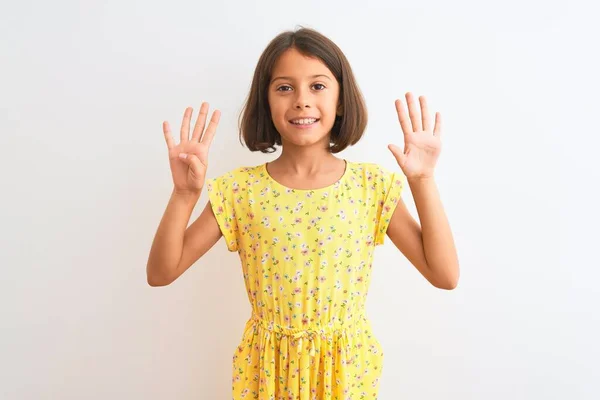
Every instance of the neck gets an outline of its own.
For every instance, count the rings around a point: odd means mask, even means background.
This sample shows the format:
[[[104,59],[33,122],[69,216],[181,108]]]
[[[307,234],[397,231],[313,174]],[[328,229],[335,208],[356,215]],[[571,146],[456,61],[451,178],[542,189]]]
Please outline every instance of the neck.
[[[287,170],[302,175],[310,175],[325,170],[331,170],[339,162],[339,158],[335,156],[326,149],[316,149],[312,146],[308,147],[298,147],[283,145],[281,155],[273,162]]]

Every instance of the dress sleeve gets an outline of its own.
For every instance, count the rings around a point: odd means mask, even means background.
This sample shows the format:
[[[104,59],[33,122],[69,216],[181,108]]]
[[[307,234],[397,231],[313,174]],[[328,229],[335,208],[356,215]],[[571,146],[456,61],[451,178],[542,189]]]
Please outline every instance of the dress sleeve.
[[[404,186],[403,175],[398,172],[392,172],[383,167],[378,166],[378,175],[377,179],[378,185],[376,226],[375,235],[375,245],[383,245],[389,223],[398,203],[401,198],[401,194]]]
[[[232,252],[238,251],[238,226],[236,216],[234,203],[235,195],[234,190],[235,182],[233,173],[229,172],[218,177],[207,180],[207,189],[212,210],[215,216],[226,243],[228,250]]]

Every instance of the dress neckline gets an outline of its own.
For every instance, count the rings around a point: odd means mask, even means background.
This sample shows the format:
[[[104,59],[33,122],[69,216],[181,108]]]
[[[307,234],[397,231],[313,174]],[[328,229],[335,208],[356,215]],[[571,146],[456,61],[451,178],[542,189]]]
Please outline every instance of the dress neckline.
[[[289,191],[304,192],[311,192],[324,191],[332,188],[341,185],[349,173],[350,167],[350,163],[347,159],[343,159],[345,163],[345,168],[344,172],[340,178],[335,182],[324,187],[317,188],[307,189],[294,188],[286,186],[280,183],[272,177],[268,171],[267,166],[268,162],[263,163],[261,166],[264,173],[268,180],[275,185],[279,187]]]

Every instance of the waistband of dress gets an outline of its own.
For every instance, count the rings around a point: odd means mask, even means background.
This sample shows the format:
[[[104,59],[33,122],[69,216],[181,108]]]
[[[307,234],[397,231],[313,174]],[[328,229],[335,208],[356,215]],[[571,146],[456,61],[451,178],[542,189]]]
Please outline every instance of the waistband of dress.
[[[272,320],[265,320],[255,313],[252,314],[249,321],[250,322],[266,330],[288,336],[296,336],[301,334],[316,335],[329,335],[342,334],[343,332],[353,328],[358,324],[366,320],[366,316],[364,312],[358,311],[352,318],[342,321],[337,320],[324,324],[309,324],[305,327],[299,328],[295,328],[287,327],[277,324]]]
[[[318,337],[328,340],[336,336],[341,337],[349,330],[350,330],[367,319],[364,311],[360,311],[351,318],[345,321],[337,321],[328,323],[324,326],[319,324],[313,324],[303,328],[291,328],[282,326],[271,321],[266,320],[254,313],[252,315],[248,322],[255,327],[259,327],[272,333],[284,335],[296,343],[298,352],[302,351],[303,340],[309,341],[309,353],[313,358],[318,350],[314,340]],[[352,342],[351,335],[346,335],[346,341],[352,347]]]

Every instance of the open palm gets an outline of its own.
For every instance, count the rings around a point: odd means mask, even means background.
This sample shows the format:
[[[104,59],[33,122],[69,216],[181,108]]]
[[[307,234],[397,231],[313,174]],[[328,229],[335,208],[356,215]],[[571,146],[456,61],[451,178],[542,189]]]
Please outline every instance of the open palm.
[[[404,138],[404,150],[391,143],[388,147],[393,154],[403,172],[407,178],[425,178],[433,176],[435,166],[439,157],[441,150],[441,114],[436,112],[435,125],[432,129],[426,101],[424,96],[419,97],[421,107],[421,111],[420,115],[414,102],[412,93],[408,92],[406,95],[409,113],[408,117],[402,103],[398,98],[395,103]]]
[[[180,132],[180,143],[175,144],[168,121],[163,121],[163,130],[168,149],[168,153],[170,165],[175,191],[183,193],[199,193],[204,185],[206,173],[208,165],[208,154],[210,146],[220,119],[220,110],[214,111],[208,126],[205,131],[205,125],[209,107],[208,103],[202,103],[197,121],[190,140],[189,136],[191,115],[194,110],[190,107],[186,108],[183,119]]]

